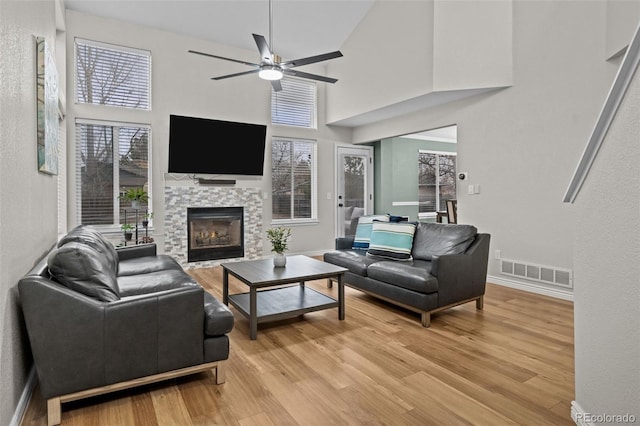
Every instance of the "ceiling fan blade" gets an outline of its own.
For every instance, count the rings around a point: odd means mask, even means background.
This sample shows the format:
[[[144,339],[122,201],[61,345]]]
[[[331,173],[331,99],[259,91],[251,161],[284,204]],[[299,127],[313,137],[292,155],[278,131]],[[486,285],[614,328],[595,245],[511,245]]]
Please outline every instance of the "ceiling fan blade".
[[[229,78],[239,76],[256,73],[261,69],[257,68],[256,69],[248,71],[240,72],[232,74],[225,75],[217,77],[213,77],[210,79],[215,80],[220,80]]]
[[[318,75],[299,71],[290,69],[284,69],[283,72],[286,75],[294,76],[304,78],[321,81],[330,83],[334,83],[338,81],[337,79]]]
[[[256,34],[253,34],[254,39],[258,48],[262,61],[270,65],[274,64],[273,63],[271,52],[269,46],[264,36]]]
[[[234,62],[243,64],[246,65],[259,67],[259,64],[252,63],[240,60],[233,59],[219,56],[202,52],[192,50],[188,50],[189,53],[192,53],[204,56],[220,59]]]
[[[277,91],[282,91],[282,85],[280,80],[272,80],[271,83],[274,91],[279,92]]]
[[[295,67],[315,63],[336,58],[343,57],[342,52],[338,51],[328,53],[292,60],[287,61],[281,64],[281,66],[288,67]]]

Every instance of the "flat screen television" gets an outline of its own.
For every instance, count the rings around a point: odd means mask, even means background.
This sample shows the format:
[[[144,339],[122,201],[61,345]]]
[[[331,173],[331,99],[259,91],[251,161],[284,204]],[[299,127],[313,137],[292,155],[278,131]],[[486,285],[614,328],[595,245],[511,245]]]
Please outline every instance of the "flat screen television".
[[[263,175],[266,133],[266,125],[254,124],[174,115],[170,115],[168,173],[202,174],[247,175],[259,176]]]

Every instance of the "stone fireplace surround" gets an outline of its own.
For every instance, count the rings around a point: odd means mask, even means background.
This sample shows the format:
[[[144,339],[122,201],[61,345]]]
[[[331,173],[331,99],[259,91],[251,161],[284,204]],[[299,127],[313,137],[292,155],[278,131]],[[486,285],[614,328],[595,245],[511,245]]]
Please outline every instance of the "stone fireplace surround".
[[[262,203],[261,190],[254,188],[244,188],[217,186],[165,186],[164,193],[165,221],[165,240],[164,245],[166,254],[173,256],[183,268],[189,269],[214,266],[225,261],[229,261],[233,259],[221,259],[205,261],[188,262],[187,255],[188,248],[187,225],[187,207],[243,207],[245,256],[241,259],[256,259],[262,257],[263,251],[262,218]]]

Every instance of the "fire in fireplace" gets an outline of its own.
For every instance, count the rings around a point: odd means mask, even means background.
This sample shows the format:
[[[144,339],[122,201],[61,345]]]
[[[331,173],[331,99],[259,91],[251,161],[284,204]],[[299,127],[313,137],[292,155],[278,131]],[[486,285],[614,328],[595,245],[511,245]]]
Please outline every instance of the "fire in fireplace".
[[[187,208],[188,257],[188,262],[231,258],[244,257],[244,240],[243,207],[206,207],[202,208]]]

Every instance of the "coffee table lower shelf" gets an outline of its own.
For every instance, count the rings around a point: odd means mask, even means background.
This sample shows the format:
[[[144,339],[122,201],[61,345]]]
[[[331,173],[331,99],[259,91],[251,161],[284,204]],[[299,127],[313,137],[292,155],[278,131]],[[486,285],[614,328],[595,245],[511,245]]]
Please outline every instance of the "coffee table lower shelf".
[[[256,315],[257,323],[285,319],[299,316],[310,312],[332,308],[339,306],[338,301],[311,288],[299,285],[294,285],[287,287],[258,291],[256,295]],[[240,293],[238,294],[229,295],[229,302],[242,313],[245,317],[250,318],[250,293]]]

